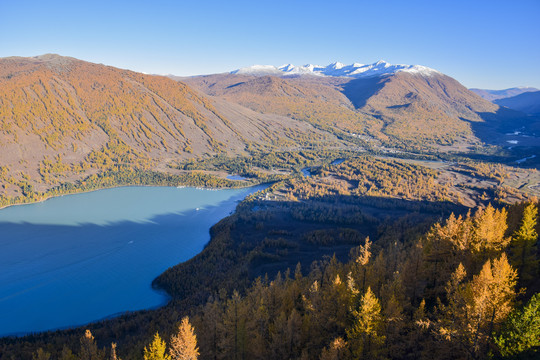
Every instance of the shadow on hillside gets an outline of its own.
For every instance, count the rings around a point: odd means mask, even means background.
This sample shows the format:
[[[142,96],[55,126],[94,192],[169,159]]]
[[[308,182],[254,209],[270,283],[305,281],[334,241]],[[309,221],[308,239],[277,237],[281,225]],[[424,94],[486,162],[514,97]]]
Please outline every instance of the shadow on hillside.
[[[475,122],[462,118],[460,119],[469,123],[474,134],[481,141],[485,144],[495,146],[495,148],[486,148],[480,152],[463,154],[468,157],[474,159],[484,161],[503,163],[513,166],[539,167],[540,143],[540,117],[528,116],[520,112],[505,108],[499,108],[497,112],[493,113],[481,112],[477,113],[483,121],[481,122]]]
[[[384,85],[388,80],[388,78],[380,77],[372,77],[370,78],[354,79],[342,85],[342,92],[351,102],[355,107],[355,108],[359,109],[366,105],[367,100],[374,95],[381,89],[385,86]]]
[[[468,211],[466,207],[447,202],[414,201],[372,197],[355,198],[340,196],[327,196],[313,200],[298,202],[268,201],[261,200],[240,204],[236,213],[223,219],[211,228],[211,240],[200,253],[190,260],[170,268],[155,280],[153,284],[168,289],[174,300],[166,306],[158,309],[137,311],[77,328],[26,336],[21,339],[6,338],[0,339],[0,350],[13,353],[20,353],[23,346],[34,348],[57,342],[75,349],[85,329],[90,329],[93,335],[105,344],[124,338],[137,351],[142,351],[142,345],[151,335],[148,331],[148,324],[152,323],[152,328],[166,329],[179,320],[184,312],[207,301],[209,296],[220,291],[230,293],[234,288],[242,292],[258,276],[267,274],[271,280],[278,271],[284,272],[290,268],[292,277],[296,266],[300,261],[304,275],[308,272],[313,262],[335,255],[340,260],[348,260],[350,249],[364,243],[365,236],[371,237],[375,250],[391,242],[411,243],[428,230],[433,223],[445,218],[452,212],[462,214]],[[131,231],[152,233],[161,222],[171,226],[171,236],[183,237],[182,229],[174,229],[174,213],[153,218],[151,223],[137,224],[123,222],[108,226],[82,225],[88,240],[111,232],[125,235],[127,240],[130,236],[126,233],[127,227],[135,226]],[[48,226],[39,226],[43,232],[58,230]],[[22,228],[30,225],[15,225]],[[165,248],[161,254],[170,250]]]
[[[496,113],[484,112],[476,113],[484,122],[474,122],[468,121],[475,135],[483,142],[491,145],[508,146],[512,145],[529,146],[540,146],[538,138],[531,137],[535,129],[540,128],[540,118],[528,116],[520,112],[505,108],[499,108]],[[465,118],[461,120],[467,121]]]
[[[191,306],[206,300],[210,294],[218,292],[221,288],[241,290],[257,277],[267,274],[271,278],[287,269],[293,271],[300,261],[304,270],[308,270],[313,262],[335,254],[339,260],[346,261],[352,248],[364,243],[365,238],[369,236],[372,241],[396,241],[405,243],[413,241],[434,223],[448,216],[451,212],[464,214],[469,208],[448,202],[413,201],[375,197],[354,198],[345,196],[326,196],[314,200],[295,202],[273,201],[255,201],[241,206],[234,215],[223,220],[212,228],[212,240],[201,253],[189,261],[169,269],[154,281],[154,285],[169,291],[178,307]]]

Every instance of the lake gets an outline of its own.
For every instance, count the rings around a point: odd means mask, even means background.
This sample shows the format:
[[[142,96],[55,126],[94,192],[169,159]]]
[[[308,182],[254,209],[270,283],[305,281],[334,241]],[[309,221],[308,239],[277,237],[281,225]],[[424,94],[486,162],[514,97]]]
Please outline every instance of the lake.
[[[263,187],[237,189],[209,190],[189,188],[153,187],[122,187],[54,198],[41,203],[9,207],[0,211],[0,336],[21,334],[81,325],[125,312],[156,307],[165,304],[169,297],[150,288],[152,280],[168,268],[193,257],[201,251],[210,238],[209,228],[234,210],[238,202]]]

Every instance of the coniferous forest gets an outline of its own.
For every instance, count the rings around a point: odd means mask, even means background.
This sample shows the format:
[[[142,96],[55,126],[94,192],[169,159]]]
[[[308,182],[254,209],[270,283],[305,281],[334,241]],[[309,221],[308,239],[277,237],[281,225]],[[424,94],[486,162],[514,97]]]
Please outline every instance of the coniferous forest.
[[[173,297],[168,305],[160,309],[129,314],[82,328],[27,336],[21,340],[5,338],[0,341],[2,359],[18,358],[55,359],[434,359],[535,358],[540,345],[539,296],[538,202],[534,197],[512,204],[488,198],[472,209],[460,204],[453,189],[438,183],[434,170],[361,156],[312,170],[312,177],[299,177],[281,181],[243,201],[234,213],[211,228],[212,239],[203,252],[191,260],[168,270],[154,281],[154,286],[165,290]]]
[[[413,7],[414,0],[373,8],[370,2],[349,1],[339,5],[284,1],[254,12],[251,4],[160,1],[149,4],[106,2],[94,11],[92,2],[36,2],[16,11],[17,2],[0,5],[0,33],[8,35],[0,50],[33,53],[17,40],[24,33],[55,50],[66,35],[95,59],[106,49],[115,56],[126,53],[126,65],[162,74],[168,71],[160,60],[167,58],[177,75],[154,75],[54,54],[0,57],[0,210],[0,325],[31,308],[50,318],[29,316],[13,327],[0,328],[0,360],[264,360],[414,360],[465,360],[540,359],[540,115],[537,111],[538,88],[523,86],[503,90],[469,89],[454,78],[426,65],[391,64],[387,62],[294,66],[257,65],[235,69],[218,68],[251,60],[226,57],[246,47],[250,56],[267,49],[280,60],[274,49],[287,49],[298,58],[326,52],[342,41],[346,56],[357,39],[382,45],[371,53],[401,49],[395,59],[432,59],[441,70],[470,75],[459,80],[497,84],[540,76],[536,62],[539,5],[531,1],[502,9],[496,1],[484,6],[458,0],[445,7],[436,2]],[[77,219],[60,219],[86,204],[74,202],[63,215],[46,213],[46,221],[32,223],[23,210],[38,205],[2,208],[44,201],[50,198],[123,186],[168,186],[164,198],[134,195],[95,201],[91,207],[108,219],[93,223],[85,212]],[[224,72],[206,75],[180,76],[189,60]],[[182,187],[243,190],[226,200],[207,192]],[[120,202],[131,210],[149,210],[115,219],[112,208]],[[122,286],[132,284],[123,269],[143,283],[134,296]],[[492,50],[497,51],[458,65],[471,52]],[[100,20],[83,33],[76,34],[86,17]],[[530,53],[511,59],[505,56],[526,46]],[[474,40],[466,47],[456,47],[445,53],[441,48]],[[96,312],[83,308],[82,299],[96,304]],[[188,208],[189,195],[205,203]],[[16,221],[1,215],[22,209]],[[196,245],[190,230],[205,232]],[[504,29],[493,26],[513,21],[520,21]],[[437,48],[439,38],[447,35],[445,47]],[[317,26],[288,28],[294,22]],[[190,13],[190,9],[205,4],[199,13]],[[93,275],[92,284],[83,279],[80,275]],[[157,68],[142,64],[150,57]],[[141,258],[157,269],[139,265]],[[511,107],[499,106],[496,96]],[[50,302],[57,312],[44,310]],[[127,51],[125,43],[141,52]]]

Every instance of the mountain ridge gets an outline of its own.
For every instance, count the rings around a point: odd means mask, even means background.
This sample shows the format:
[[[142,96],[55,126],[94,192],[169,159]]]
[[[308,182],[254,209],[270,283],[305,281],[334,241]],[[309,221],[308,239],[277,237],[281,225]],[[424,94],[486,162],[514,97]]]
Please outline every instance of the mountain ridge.
[[[363,146],[380,141],[391,147],[405,148],[410,147],[422,151],[434,146],[465,150],[478,145],[487,138],[480,139],[472,128],[479,124],[483,124],[489,117],[491,126],[512,125],[505,119],[525,116],[510,112],[499,113],[499,107],[470,91],[453,78],[435,71],[428,76],[414,72],[399,71],[392,74],[354,78],[350,77],[316,76],[282,76],[227,73],[186,78],[181,79],[207,95],[220,97],[262,113],[273,113],[307,121],[328,130],[339,130],[358,139],[364,139]]]
[[[493,102],[496,100],[511,97],[527,92],[539,91],[540,90],[533,87],[521,86],[520,87],[516,87],[499,90],[495,90],[474,88],[470,88],[469,90],[475,93],[485,99]]]
[[[436,70],[420,65],[391,64],[383,60],[380,60],[372,64],[367,64],[355,63],[348,65],[339,62],[335,62],[325,66],[309,64],[302,66],[297,66],[290,64],[286,64],[278,67],[271,65],[255,65],[234,70],[229,73],[233,74],[261,76],[269,75],[282,76],[296,76],[307,75],[357,78],[379,76],[401,72],[409,72],[429,76],[432,74],[441,74]]]
[[[519,94],[515,96],[494,100],[494,103],[498,105],[508,107],[508,108],[523,112],[530,115],[540,115],[540,90],[538,91],[529,91]]]

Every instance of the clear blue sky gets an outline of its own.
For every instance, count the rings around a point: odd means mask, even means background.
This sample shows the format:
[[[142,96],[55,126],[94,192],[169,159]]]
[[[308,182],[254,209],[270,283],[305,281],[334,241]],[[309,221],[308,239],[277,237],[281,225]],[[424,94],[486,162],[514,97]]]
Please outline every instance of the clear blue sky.
[[[325,65],[335,61],[370,63],[382,59],[392,63],[417,64],[428,66],[454,77],[468,87],[499,89],[517,86],[532,86],[540,88],[540,0],[446,0],[326,1],[276,0],[272,1],[200,0],[109,1],[0,0],[0,57],[15,56],[32,56],[48,53],[56,53],[85,60],[149,73],[187,75],[223,72],[255,64],[281,65],[288,62],[298,65],[309,63]]]

